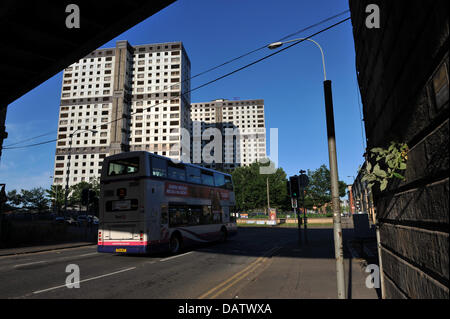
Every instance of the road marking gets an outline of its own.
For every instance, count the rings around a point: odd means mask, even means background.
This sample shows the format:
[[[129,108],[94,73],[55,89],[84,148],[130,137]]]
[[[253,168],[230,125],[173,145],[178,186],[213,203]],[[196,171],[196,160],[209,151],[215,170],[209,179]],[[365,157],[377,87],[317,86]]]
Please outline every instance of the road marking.
[[[93,252],[95,253],[81,254],[83,255],[72,256],[75,257],[80,257],[92,255],[96,255],[100,253],[97,252]]]
[[[205,299],[208,295],[212,295],[208,298],[213,299],[228,289],[249,274],[247,273],[252,267],[257,265],[257,264],[262,262],[265,258],[272,254],[276,251],[280,249],[280,247],[274,247],[269,250],[246,267],[234,275],[217,286],[213,288],[199,297],[197,299]],[[257,268],[255,267],[253,270]]]
[[[73,256],[62,257],[62,258],[52,260],[42,261],[33,262],[22,264],[15,265],[14,268],[18,268],[31,265],[45,263],[52,263],[64,261],[68,260],[75,259],[78,257],[82,257],[86,256],[95,255],[99,253],[97,252],[93,253],[91,253]]]
[[[189,252],[182,254],[173,256],[159,260],[160,261],[162,262],[163,261],[171,260],[172,259],[187,255],[193,253],[192,251],[190,252]]]
[[[129,268],[123,269],[115,272],[98,276],[90,278],[76,282],[70,284],[72,285],[74,285],[76,284],[93,280],[98,279],[116,274],[132,270],[136,269],[136,267],[131,267]],[[66,287],[66,285],[60,285],[62,286],[58,286],[46,289],[33,292],[33,294],[37,294],[53,290]]]
[[[15,268],[29,265],[44,263],[46,263],[49,261],[36,261],[38,262],[33,262],[22,264],[16,265],[14,266]]]

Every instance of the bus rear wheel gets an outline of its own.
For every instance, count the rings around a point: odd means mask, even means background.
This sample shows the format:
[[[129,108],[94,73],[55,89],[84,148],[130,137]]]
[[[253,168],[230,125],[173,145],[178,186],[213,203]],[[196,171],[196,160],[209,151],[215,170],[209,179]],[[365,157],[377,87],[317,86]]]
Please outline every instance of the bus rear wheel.
[[[180,237],[180,236],[175,234],[171,237],[169,247],[171,253],[173,254],[177,254],[181,251],[182,247],[182,243]]]

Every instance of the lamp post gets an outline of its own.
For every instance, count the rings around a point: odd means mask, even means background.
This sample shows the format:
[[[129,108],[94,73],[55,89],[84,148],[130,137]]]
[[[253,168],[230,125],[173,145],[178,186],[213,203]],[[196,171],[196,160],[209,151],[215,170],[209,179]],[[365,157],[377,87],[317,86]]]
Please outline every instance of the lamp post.
[[[266,179],[266,184],[267,200],[267,214],[269,217],[270,213],[270,203],[269,186],[269,182],[267,177]]]
[[[65,197],[64,200],[64,218],[66,217],[67,213],[68,192],[69,186],[70,165],[71,158],[72,146],[73,137],[77,131],[79,135],[80,133],[89,131],[95,135],[97,131],[92,129],[82,130],[78,129],[73,132],[70,135],[69,147],[68,162],[66,173]]]
[[[306,40],[315,44],[320,50],[322,59],[324,79],[323,85],[324,87],[324,92],[327,128],[329,161],[330,166],[331,192],[333,211],[333,218],[334,238],[336,265],[338,299],[346,299],[345,286],[343,257],[343,244],[341,218],[339,193],[338,174],[335,133],[333,107],[331,81],[326,79],[326,74],[324,54],[322,48],[315,40],[308,38],[299,38],[283,42],[275,42],[268,45],[268,49],[275,49],[287,43]]]
[[[53,213],[56,215],[57,196],[57,191],[56,194],[52,194],[54,195],[53,200]],[[52,182],[50,186],[50,190],[52,191],[53,190],[54,192],[54,186],[53,188],[54,183],[53,182],[54,176],[50,176],[49,178],[50,178]]]

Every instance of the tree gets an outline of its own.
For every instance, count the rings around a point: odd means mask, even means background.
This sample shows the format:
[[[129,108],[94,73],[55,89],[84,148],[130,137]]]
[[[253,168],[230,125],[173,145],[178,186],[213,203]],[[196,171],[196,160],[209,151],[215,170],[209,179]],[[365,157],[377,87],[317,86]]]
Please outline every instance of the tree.
[[[95,191],[97,197],[99,197],[100,193],[100,184],[98,180],[99,179],[92,178],[89,182],[83,181],[74,185],[72,185],[69,189],[69,197],[68,201],[70,206],[80,205],[81,203],[82,197],[82,193],[83,189],[90,189]]]
[[[236,203],[237,209],[245,211],[252,209],[262,209],[267,207],[267,193],[266,189],[267,185],[267,178],[269,183],[269,190],[270,204],[271,208],[287,209],[285,208],[289,206],[289,201],[287,196],[286,183],[286,175],[282,168],[278,168],[274,174],[261,174],[260,171],[261,163],[256,162],[248,166],[237,167],[232,173],[233,183],[234,182]]]
[[[64,204],[65,198],[65,190],[62,185],[51,185],[50,189],[46,190],[47,195],[52,203],[52,204],[54,208],[58,213],[60,211]]]
[[[309,170],[307,174],[309,178],[309,184],[306,189],[305,202],[305,207],[310,209],[314,206],[321,207],[327,203],[331,203],[331,187],[330,172],[326,165],[323,164],[317,169],[313,171]],[[346,188],[347,186],[345,182],[339,180],[339,196],[342,197],[346,195]]]
[[[82,197],[82,190],[86,188],[90,188],[91,184],[87,182],[83,181],[81,182],[73,185],[69,187],[69,197],[68,201],[70,206],[76,205],[80,205]]]
[[[46,193],[45,189],[41,187],[37,187],[30,190],[26,190],[22,189],[20,196],[21,203],[24,208],[31,210],[36,210],[40,212],[48,210],[48,205],[49,201],[47,197],[46,198]]]
[[[13,190],[8,192],[7,195],[6,210],[15,209],[19,208],[20,207],[22,202],[21,199],[20,195],[15,189]]]
[[[100,195],[100,183],[99,178],[91,178],[90,181],[91,188],[90,189],[94,190],[96,192],[96,196],[99,197]]]

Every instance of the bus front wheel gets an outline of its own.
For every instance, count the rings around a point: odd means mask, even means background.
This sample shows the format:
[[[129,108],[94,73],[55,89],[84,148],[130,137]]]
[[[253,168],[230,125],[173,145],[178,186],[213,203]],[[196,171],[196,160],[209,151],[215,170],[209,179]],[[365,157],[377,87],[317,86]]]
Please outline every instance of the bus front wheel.
[[[180,252],[182,248],[182,243],[179,235],[176,234],[172,236],[170,240],[170,251],[172,254],[176,254]]]

